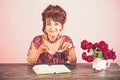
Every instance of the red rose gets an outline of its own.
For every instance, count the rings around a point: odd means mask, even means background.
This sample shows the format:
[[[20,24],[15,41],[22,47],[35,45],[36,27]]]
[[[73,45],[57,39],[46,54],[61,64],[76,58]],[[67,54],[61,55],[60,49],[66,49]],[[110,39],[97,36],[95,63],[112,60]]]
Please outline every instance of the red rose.
[[[112,52],[108,49],[106,49],[105,51],[104,49],[104,54],[112,56]]]
[[[95,47],[99,47],[99,43],[96,42],[96,44],[95,42],[93,46]]]
[[[115,54],[112,56],[112,60],[116,59],[116,55]]]
[[[111,49],[112,56],[111,57],[113,60],[116,59],[116,56],[114,51],[112,50]]]
[[[81,48],[85,50],[86,48],[86,46],[88,42],[85,40],[84,39],[81,43]]]
[[[86,45],[86,49],[90,50],[93,46],[94,45],[90,42]]]
[[[82,49],[87,50],[87,52],[92,54],[93,55],[88,55],[88,57],[86,52],[83,52],[82,55],[82,59],[88,62],[90,62],[94,61],[94,58],[102,58],[106,60],[111,59],[113,60],[117,58],[116,57],[114,50],[113,52],[113,48],[111,51],[108,47],[108,44],[104,41],[100,41],[98,44],[97,42],[93,44],[92,43],[85,40],[84,39],[81,43],[81,47]],[[97,53],[97,54],[96,55],[96,53]]]
[[[115,54],[115,51],[112,50],[114,49],[110,50],[112,53],[113,54]]]
[[[99,44],[100,49],[103,51],[107,49],[108,49],[108,43],[107,45],[104,41],[100,41]]]
[[[82,59],[85,60],[86,60],[86,52],[83,52],[82,55]]]
[[[108,60],[110,58],[106,55],[104,55],[103,59]]]
[[[91,62],[94,61],[94,57],[92,55],[88,55],[86,58],[87,62]]]
[[[112,58],[113,54],[111,50],[109,50],[108,53],[110,60]]]

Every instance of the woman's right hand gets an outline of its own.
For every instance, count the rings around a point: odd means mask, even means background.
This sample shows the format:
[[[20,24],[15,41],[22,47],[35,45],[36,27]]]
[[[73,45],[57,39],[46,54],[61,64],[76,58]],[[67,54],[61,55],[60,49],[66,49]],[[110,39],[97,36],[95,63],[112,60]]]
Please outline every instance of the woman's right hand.
[[[48,49],[47,45],[43,44],[38,48],[38,52],[42,53],[43,52],[49,51],[49,47]]]

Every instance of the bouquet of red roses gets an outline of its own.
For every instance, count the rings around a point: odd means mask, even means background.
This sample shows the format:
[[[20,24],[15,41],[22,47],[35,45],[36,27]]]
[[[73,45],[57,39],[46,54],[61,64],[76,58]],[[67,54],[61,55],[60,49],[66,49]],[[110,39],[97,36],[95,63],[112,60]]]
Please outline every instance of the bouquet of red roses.
[[[108,44],[104,41],[100,41],[99,43],[97,42],[93,44],[93,43],[86,41],[88,40],[83,40],[81,43],[81,47],[82,49],[87,51],[88,52],[83,52],[82,55],[82,59],[88,62],[90,62],[94,61],[94,58],[102,58],[106,60],[111,59],[113,60],[116,59],[116,55],[114,51],[112,50],[114,49],[108,49]],[[86,54],[89,53],[88,55]]]

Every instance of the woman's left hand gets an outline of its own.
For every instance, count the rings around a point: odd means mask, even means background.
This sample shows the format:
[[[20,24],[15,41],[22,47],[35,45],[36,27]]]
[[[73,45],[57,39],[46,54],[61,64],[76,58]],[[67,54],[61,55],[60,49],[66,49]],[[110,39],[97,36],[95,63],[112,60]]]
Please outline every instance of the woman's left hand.
[[[60,51],[59,49],[58,52],[62,52],[66,50],[68,50],[72,48],[72,44],[69,42],[65,42],[61,47]]]
[[[62,51],[67,50],[71,48],[72,48],[72,44],[68,42],[65,42],[62,46]]]

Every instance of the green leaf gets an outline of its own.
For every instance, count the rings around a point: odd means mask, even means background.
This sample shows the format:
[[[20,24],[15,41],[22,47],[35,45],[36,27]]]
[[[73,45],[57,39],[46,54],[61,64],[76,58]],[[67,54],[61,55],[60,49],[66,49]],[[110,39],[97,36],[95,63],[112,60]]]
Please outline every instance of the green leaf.
[[[87,50],[88,54],[90,51],[91,50]]]
[[[102,51],[96,51],[96,53],[102,53]]]
[[[98,58],[102,58],[102,53],[98,53],[98,57],[97,55]]]
[[[98,56],[96,55],[98,54],[94,53],[91,55],[95,58]]]
[[[97,55],[98,58],[102,58],[103,54],[102,55],[102,51],[98,51],[97,54]]]
[[[102,58],[102,55],[103,57],[102,51],[97,51],[97,52],[92,54],[93,57],[96,58]]]

